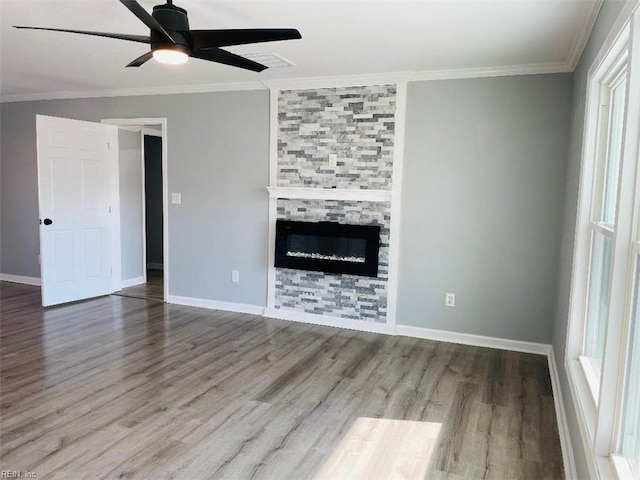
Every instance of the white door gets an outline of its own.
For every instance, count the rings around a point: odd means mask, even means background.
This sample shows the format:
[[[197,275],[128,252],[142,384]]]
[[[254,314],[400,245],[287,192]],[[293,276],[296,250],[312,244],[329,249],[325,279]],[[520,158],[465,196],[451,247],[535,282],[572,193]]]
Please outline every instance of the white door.
[[[117,152],[117,127],[95,123],[38,115],[36,120],[39,193],[42,302],[46,306],[109,294],[113,291],[111,255],[112,229],[111,225],[110,148]]]

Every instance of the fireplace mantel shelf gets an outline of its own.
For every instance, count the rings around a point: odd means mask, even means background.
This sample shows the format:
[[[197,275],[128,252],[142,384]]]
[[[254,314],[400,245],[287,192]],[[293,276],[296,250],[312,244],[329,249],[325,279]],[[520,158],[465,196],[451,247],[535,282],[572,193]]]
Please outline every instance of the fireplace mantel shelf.
[[[301,199],[334,200],[368,201],[373,202],[391,202],[391,190],[347,189],[315,188],[285,187],[267,187],[270,198]]]

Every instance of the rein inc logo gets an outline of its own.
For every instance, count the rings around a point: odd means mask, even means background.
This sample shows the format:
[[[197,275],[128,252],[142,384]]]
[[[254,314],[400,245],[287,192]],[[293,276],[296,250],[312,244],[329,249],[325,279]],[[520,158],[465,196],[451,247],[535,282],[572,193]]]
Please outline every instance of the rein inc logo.
[[[37,478],[37,473],[31,471],[21,470],[0,470],[0,479],[32,479]]]

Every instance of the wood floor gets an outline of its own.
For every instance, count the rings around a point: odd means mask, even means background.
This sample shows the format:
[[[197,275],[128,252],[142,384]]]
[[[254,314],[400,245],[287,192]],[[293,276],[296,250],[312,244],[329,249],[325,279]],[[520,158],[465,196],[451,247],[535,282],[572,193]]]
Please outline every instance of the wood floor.
[[[351,331],[173,305],[123,296],[111,296],[55,308],[40,308],[39,288],[0,282],[1,348],[0,407],[0,469],[33,472],[40,479],[220,479],[313,479],[359,418],[403,420],[438,424],[439,432],[427,472],[418,476],[431,479],[562,479],[562,464],[548,369],[542,356]],[[398,442],[386,437],[390,450]]]
[[[162,270],[148,269],[147,272],[147,283],[126,288],[115,293],[114,295],[131,297],[136,298],[149,299],[153,300],[164,301],[164,279]]]

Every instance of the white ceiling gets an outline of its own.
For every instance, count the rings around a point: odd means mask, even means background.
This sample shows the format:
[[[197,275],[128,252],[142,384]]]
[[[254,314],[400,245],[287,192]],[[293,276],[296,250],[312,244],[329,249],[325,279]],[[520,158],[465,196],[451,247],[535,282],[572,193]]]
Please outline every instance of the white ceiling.
[[[232,83],[297,78],[407,72],[420,72],[424,75],[454,71],[552,72],[573,70],[602,0],[513,0],[333,1],[323,0],[249,1],[175,0],[175,4],[188,10],[191,29],[239,28],[298,28],[303,38],[298,40],[232,47],[227,48],[237,54],[272,51],[295,63],[295,67],[256,73],[194,59],[182,66],[167,66],[151,61],[139,68],[123,68],[127,63],[148,50],[144,44],[63,33],[12,29],[11,25],[22,25],[148,35],[148,29],[117,0],[0,0],[0,96],[4,101],[96,95],[100,92],[129,91],[175,87],[187,91],[191,88]],[[138,0],[148,11],[163,0]]]

